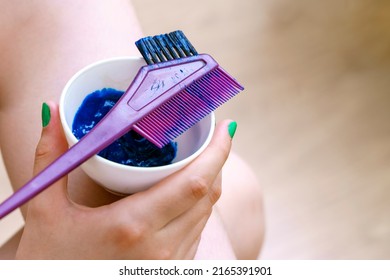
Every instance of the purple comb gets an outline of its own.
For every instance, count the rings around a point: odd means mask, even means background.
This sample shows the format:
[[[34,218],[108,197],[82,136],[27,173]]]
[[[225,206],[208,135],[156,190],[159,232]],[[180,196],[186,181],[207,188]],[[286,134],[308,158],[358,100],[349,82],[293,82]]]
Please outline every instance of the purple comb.
[[[135,43],[148,65],[189,57],[198,61],[202,56],[204,61],[208,60],[208,72],[197,79],[192,79],[193,83],[188,87],[184,89],[168,103],[163,105],[158,109],[148,115],[133,126],[134,130],[146,138],[160,148],[181,134],[210,113],[241,91],[244,88],[238,83],[227,73],[208,55],[199,55],[194,47],[181,30],[178,30],[170,33],[146,37],[139,40]],[[178,66],[178,70],[172,78],[185,74]]]
[[[7,215],[77,167],[91,157],[130,130],[133,129],[160,148],[181,134],[218,107],[240,92],[244,88],[222,69],[218,65],[216,61],[206,54],[199,55],[187,50],[187,46],[181,46],[182,42],[175,42],[171,44],[180,50],[185,49],[178,58],[161,60],[165,57],[165,50],[160,53],[160,62],[142,67],[133,81],[122,97],[106,116],[86,135],[78,142],[41,172],[29,181],[9,198],[0,204],[0,219]]]
[[[191,70],[195,71],[189,79],[192,80],[190,85],[186,84],[181,84],[177,85],[182,88],[178,93],[171,96],[169,101],[164,103],[155,110],[151,112],[139,121],[133,126],[133,130],[142,135],[157,146],[161,148],[198,122],[203,118],[240,92],[243,88],[222,69],[218,67],[218,64],[208,55],[203,54],[195,57],[180,59],[179,61],[190,61],[195,62],[196,68]],[[168,81],[174,77],[177,79],[180,74],[185,75],[182,71],[188,71],[175,62],[173,73],[176,76],[169,76]],[[203,69],[207,66],[207,69]],[[207,62],[207,64],[202,63]]]

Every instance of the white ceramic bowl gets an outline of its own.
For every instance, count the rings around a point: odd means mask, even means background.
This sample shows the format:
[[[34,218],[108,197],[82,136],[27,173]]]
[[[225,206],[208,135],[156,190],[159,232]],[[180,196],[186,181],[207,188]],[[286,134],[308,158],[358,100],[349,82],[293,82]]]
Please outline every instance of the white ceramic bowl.
[[[108,190],[120,194],[129,194],[141,191],[150,187],[165,177],[184,167],[199,155],[206,147],[209,143],[213,134],[215,125],[215,117],[213,113],[206,117],[175,140],[177,143],[177,154],[172,164],[156,167],[135,167],[119,164],[108,160],[96,155],[84,163],[81,167],[91,178]],[[60,100],[60,116],[63,128],[68,142],[70,146],[74,145],[78,140],[73,134],[71,129],[74,117],[84,98],[90,93],[106,87],[113,88],[125,91],[137,73],[139,68],[145,64],[144,59],[137,57],[118,57],[97,62],[84,68],[75,74],[68,82],[63,90]]]

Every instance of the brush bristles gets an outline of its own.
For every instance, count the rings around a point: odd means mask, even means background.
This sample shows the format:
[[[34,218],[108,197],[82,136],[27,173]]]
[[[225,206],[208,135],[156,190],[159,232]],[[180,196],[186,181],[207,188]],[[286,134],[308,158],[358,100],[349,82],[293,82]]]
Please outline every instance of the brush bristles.
[[[134,126],[134,130],[147,138],[157,146],[162,147],[173,140],[206,116],[240,92],[244,88],[239,84],[222,69],[218,67],[214,70],[191,84],[168,101],[142,119]]]
[[[170,33],[153,36],[146,37],[139,40],[135,43],[140,52],[144,58],[147,64],[153,64],[181,58],[193,56],[198,54],[197,52],[190,42],[186,37],[182,31],[178,30]]]

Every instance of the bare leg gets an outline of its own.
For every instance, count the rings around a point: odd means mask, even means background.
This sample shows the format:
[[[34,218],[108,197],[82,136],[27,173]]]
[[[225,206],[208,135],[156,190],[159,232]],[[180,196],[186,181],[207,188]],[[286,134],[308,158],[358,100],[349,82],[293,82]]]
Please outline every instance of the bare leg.
[[[264,217],[261,193],[256,179],[247,165],[233,153],[224,167],[224,176],[223,193],[205,227],[195,258],[198,259],[254,259],[258,257],[260,252],[264,236]],[[7,243],[0,249],[0,259],[9,259],[13,258],[22,232],[20,231]],[[239,173],[239,177],[234,175]]]
[[[237,257],[232,246],[232,242],[227,234],[225,226],[217,209],[214,209],[206,225],[202,235],[196,255],[195,254],[195,259],[205,260],[209,260],[236,259]]]
[[[7,1],[0,2],[0,8],[3,12],[0,22],[0,62],[0,133],[0,142],[5,163],[12,185],[15,190],[31,178],[35,147],[40,135],[41,128],[40,112],[42,103],[49,100],[58,101],[62,89],[71,75],[84,66],[98,60],[114,56],[139,55],[134,45],[134,41],[143,36],[131,6],[128,0],[107,1],[103,0],[63,1],[42,0],[36,3],[32,1],[20,3]],[[243,213],[251,213],[244,209],[242,213],[248,220],[244,219],[246,226],[241,227],[239,218],[232,211],[234,205],[240,205],[249,192],[241,192],[236,201],[232,201],[234,179],[225,179],[226,186],[219,206],[220,217],[214,213],[203,235],[200,248],[207,248],[207,244],[220,234],[226,237],[218,240],[226,240],[225,245],[230,247],[229,241],[239,257],[249,258],[247,244],[238,235],[243,234],[236,227],[242,228],[246,237],[250,237],[254,233],[258,233],[248,226],[251,218]],[[73,200],[84,205],[95,206],[107,203],[118,198],[105,191],[94,183],[80,170],[76,170],[70,175],[69,192]],[[225,251],[231,255],[231,248]],[[234,172],[243,172],[241,168]],[[225,229],[233,231],[227,233]],[[26,209],[22,208],[23,215]]]
[[[234,258],[243,259],[255,259],[259,257],[264,237],[264,217],[262,196],[259,184],[255,175],[249,166],[240,158],[236,154],[232,152],[223,169],[222,188],[222,194],[204,230],[196,257],[202,259],[230,259]]]
[[[225,165],[223,171],[223,187],[221,197],[217,203],[217,207],[226,231],[231,241],[232,246],[238,259],[254,259],[258,258],[264,238],[265,224],[263,206],[263,199],[261,189],[256,177],[251,168],[238,156],[232,152],[228,160]]]
[[[103,0],[69,1],[60,1],[42,0],[37,2],[33,1],[0,1],[0,7],[2,14],[0,21],[0,84],[0,140],[2,152],[12,186],[16,190],[31,178],[35,148],[40,136],[41,127],[40,112],[42,103],[49,100],[58,101],[63,87],[73,73],[90,63],[113,56],[140,56],[134,45],[134,41],[143,36],[130,2],[126,0],[107,1]],[[96,185],[80,170],[75,170],[70,177],[69,191],[72,198],[79,203],[92,206],[106,203],[117,198]],[[18,234],[2,247],[1,258],[7,258],[14,255],[20,234]],[[24,217],[26,213],[25,206],[21,208]]]
[[[16,189],[24,184],[31,176],[35,147],[40,135],[40,116],[41,104],[45,101],[52,100],[57,101],[64,86],[73,73],[88,64],[98,60],[114,56],[120,56],[139,55],[134,45],[134,41],[141,36],[141,31],[129,1],[125,0],[107,1],[103,0],[71,1],[30,1],[2,1],[0,5],[3,12],[0,22],[1,29],[0,38],[0,62],[0,83],[1,87],[0,104],[1,108],[0,127],[0,141],[5,163],[12,185]],[[104,203],[111,198],[105,191],[91,182],[82,172],[77,170],[71,176],[70,193],[73,199],[84,204],[93,205]],[[93,200],[89,199],[89,193],[93,193]],[[84,187],[75,189],[75,185]],[[26,214],[23,207],[21,213]]]

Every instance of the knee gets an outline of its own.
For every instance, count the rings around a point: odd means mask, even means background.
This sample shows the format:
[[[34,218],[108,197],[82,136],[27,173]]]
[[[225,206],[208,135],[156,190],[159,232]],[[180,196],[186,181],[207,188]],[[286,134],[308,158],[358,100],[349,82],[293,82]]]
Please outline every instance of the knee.
[[[224,168],[223,179],[223,186],[222,195],[219,204],[219,208],[236,253],[238,258],[249,259],[257,258],[260,252],[263,243],[265,227],[264,223],[263,196],[261,188],[256,175],[250,166],[237,155],[232,154]]]

